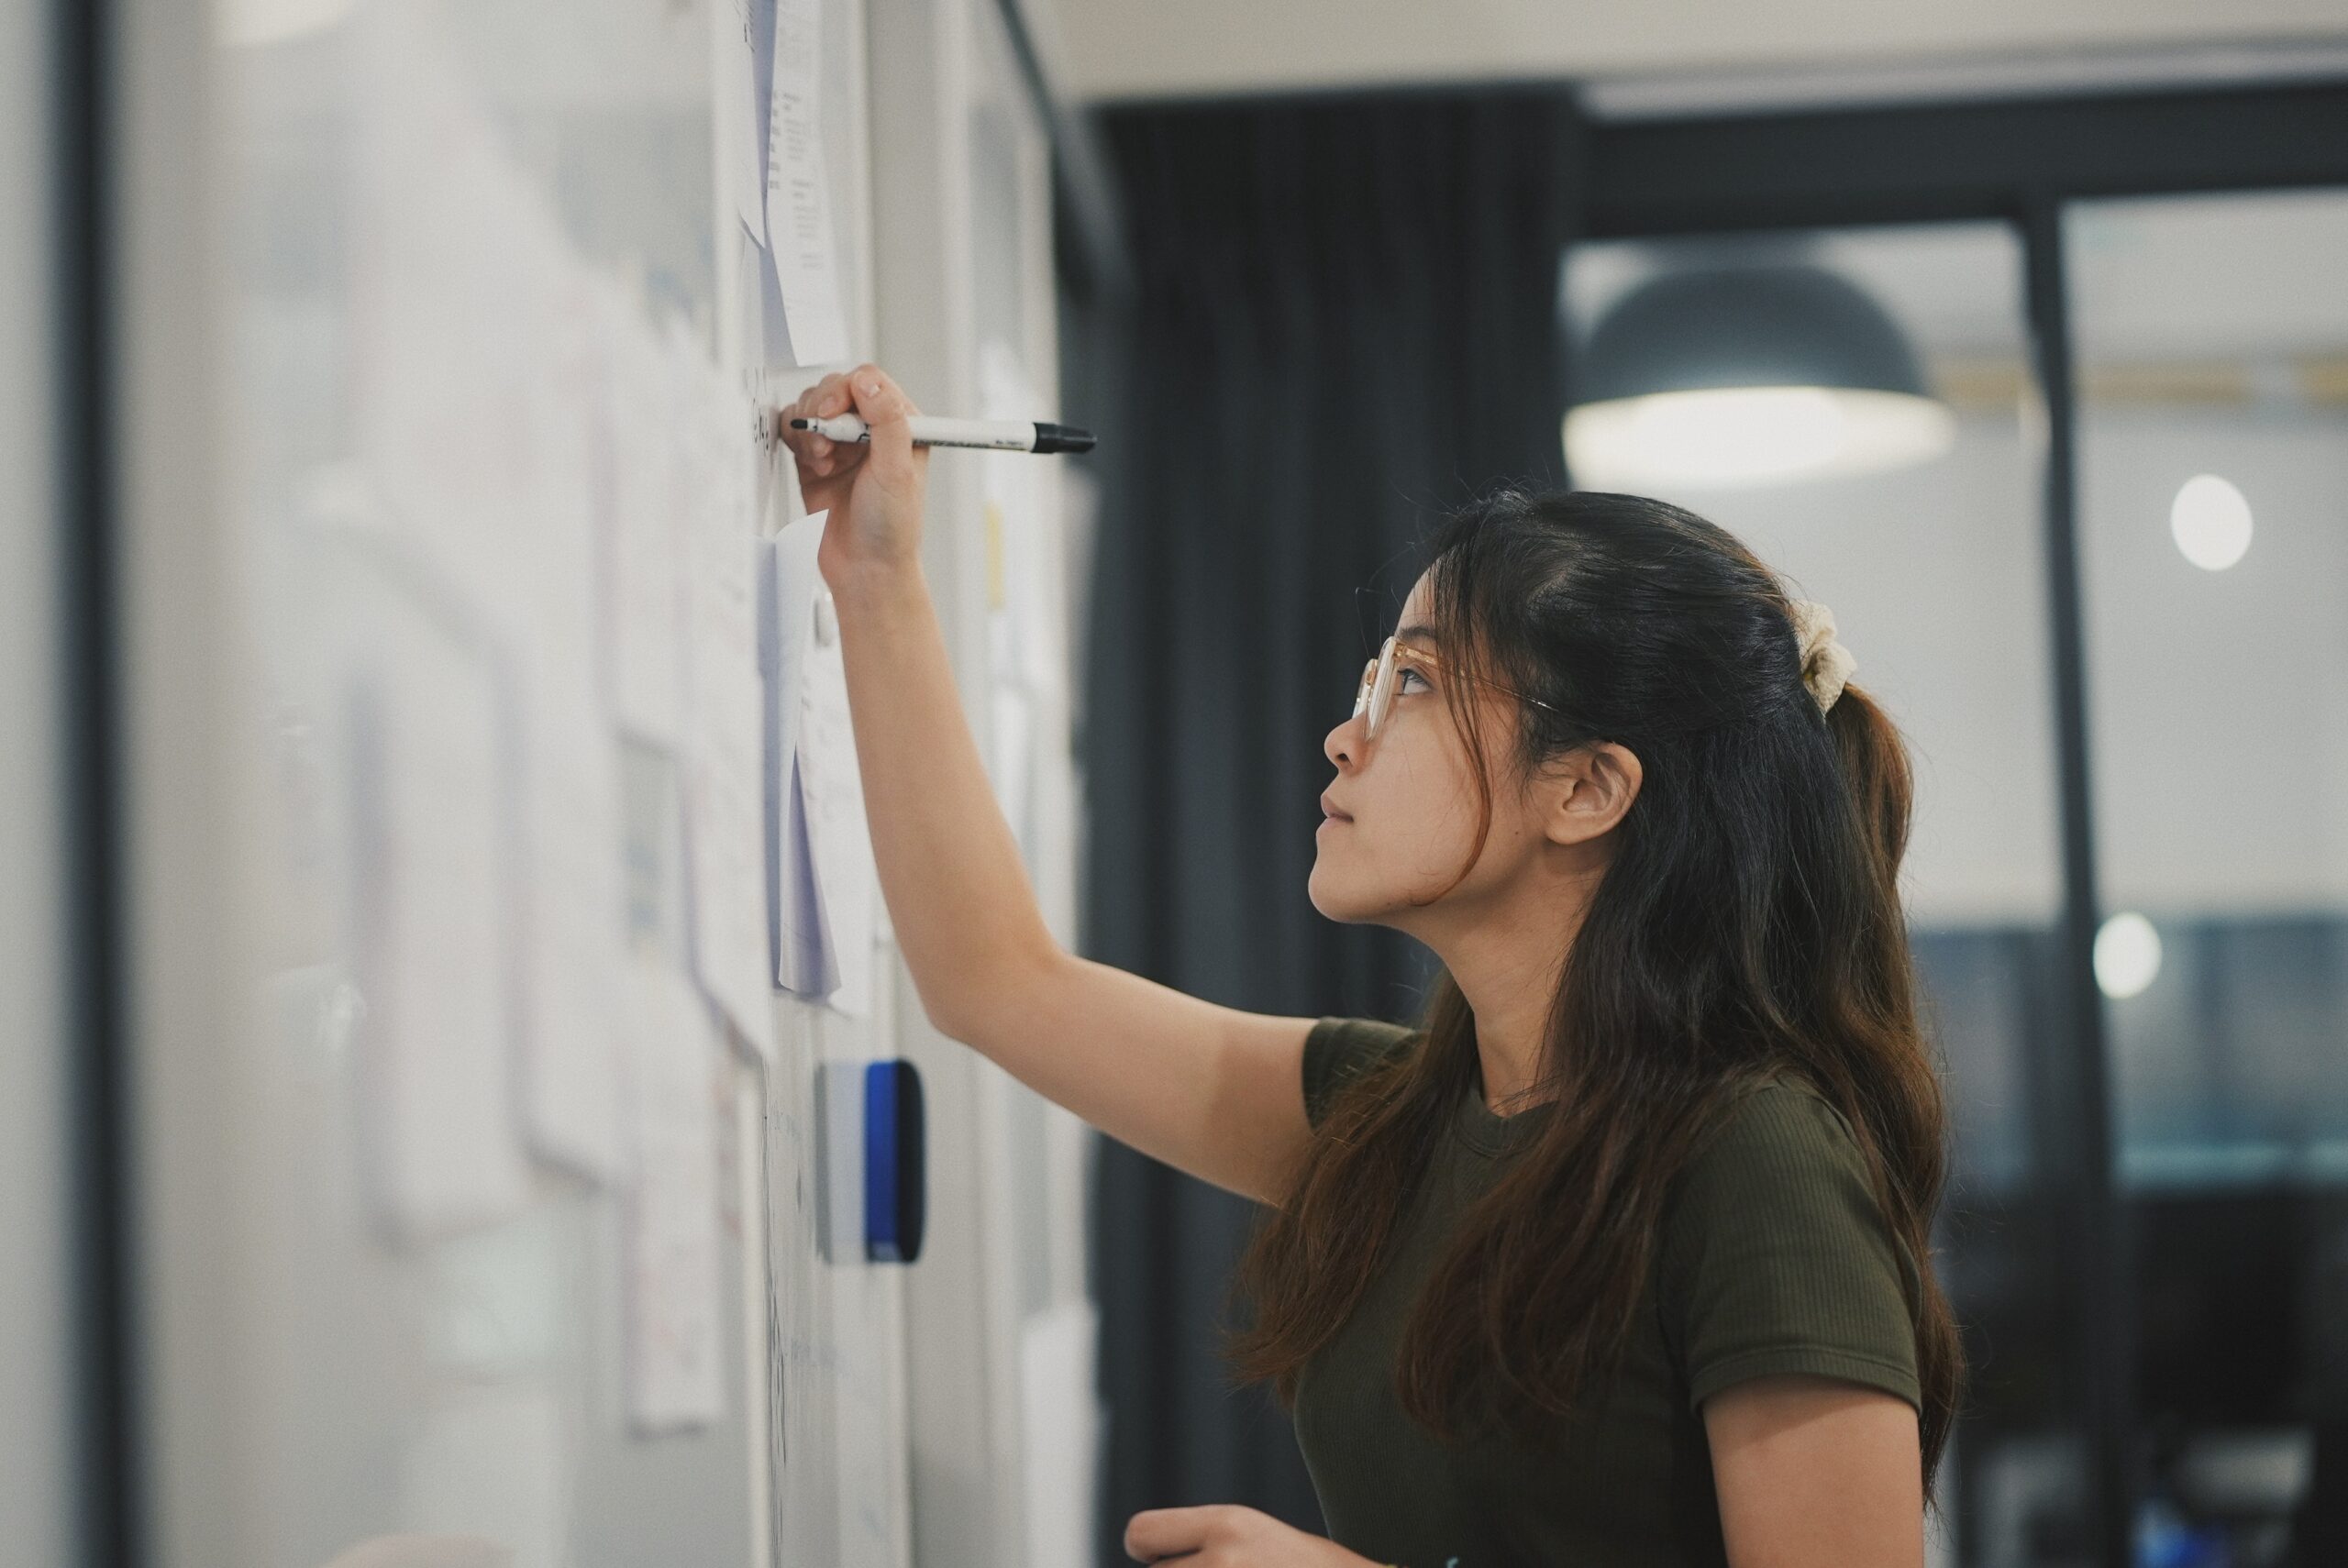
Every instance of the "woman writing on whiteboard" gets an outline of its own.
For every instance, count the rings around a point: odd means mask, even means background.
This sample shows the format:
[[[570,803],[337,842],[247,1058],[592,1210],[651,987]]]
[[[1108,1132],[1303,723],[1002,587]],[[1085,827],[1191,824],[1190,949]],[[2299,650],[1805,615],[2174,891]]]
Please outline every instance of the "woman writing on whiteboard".
[[[858,413],[873,428],[869,449],[792,436],[806,505],[830,511],[818,560],[838,611],[858,758],[883,889],[903,955],[931,1020],[1053,1100],[1147,1154],[1268,1206],[1242,1275],[1254,1312],[1235,1357],[1288,1400],[1333,1540],[1231,1506],[1149,1510],[1130,1520],[1128,1551],[1253,1568],[1281,1564],[1921,1565],[1923,1509],[1958,1396],[1961,1350],[1928,1250],[1944,1170],[1943,1095],[1917,1023],[1897,878],[1909,823],[1910,776],[1899,732],[1862,690],[1823,607],[1794,600],[1733,536],[1676,507],[1629,496],[1501,494],[1450,520],[1325,752],[1333,767],[1309,893],[1329,919],[1385,923],[1424,943],[1443,966],[1421,1027],[1246,1014],[1065,953],[1047,933],[965,723],[918,557],[926,459],[905,434],[911,403],[869,365],[811,388],[792,414]]]

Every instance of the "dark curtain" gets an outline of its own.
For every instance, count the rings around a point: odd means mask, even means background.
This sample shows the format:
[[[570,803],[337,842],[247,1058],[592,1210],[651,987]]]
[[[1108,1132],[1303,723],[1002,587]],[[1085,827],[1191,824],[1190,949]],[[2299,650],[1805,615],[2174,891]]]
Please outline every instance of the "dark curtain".
[[[1228,1005],[1291,1014],[1411,1015],[1424,978],[1422,957],[1392,933],[1327,923],[1306,899],[1319,793],[1333,775],[1321,747],[1416,573],[1415,544],[1441,509],[1502,480],[1560,483],[1563,392],[1557,284],[1579,160],[1578,120],[1562,93],[1544,90],[1122,110],[1105,117],[1137,275],[1131,298],[1068,321],[1069,415],[1101,426],[1100,517],[1080,723],[1089,801],[1085,946],[1091,955]],[[1108,1428],[1101,1560],[1120,1562],[1123,1523],[1138,1508],[1222,1501],[1247,1504],[1317,1531],[1319,1513],[1286,1421],[1262,1390],[1232,1388],[1218,1350],[1232,1265],[1256,1219],[1253,1206],[1109,1143],[1098,1171],[1092,1235]]]

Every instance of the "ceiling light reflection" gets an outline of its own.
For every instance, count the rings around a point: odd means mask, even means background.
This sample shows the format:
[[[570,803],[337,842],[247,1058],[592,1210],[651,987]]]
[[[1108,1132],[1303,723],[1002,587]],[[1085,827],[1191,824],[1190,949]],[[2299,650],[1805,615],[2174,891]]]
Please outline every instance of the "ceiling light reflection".
[[[2222,477],[2204,473],[2187,480],[2173,500],[2170,517],[2172,535],[2181,553],[2195,565],[2211,572],[2229,569],[2242,559],[2251,541],[2253,524],[2251,509],[2242,491]]]
[[[2162,942],[2153,923],[2139,912],[2128,911],[2111,915],[2099,929],[2093,946],[2093,966],[2099,988],[2108,998],[2121,999],[2136,996],[2148,988],[2158,974],[2162,959]]]

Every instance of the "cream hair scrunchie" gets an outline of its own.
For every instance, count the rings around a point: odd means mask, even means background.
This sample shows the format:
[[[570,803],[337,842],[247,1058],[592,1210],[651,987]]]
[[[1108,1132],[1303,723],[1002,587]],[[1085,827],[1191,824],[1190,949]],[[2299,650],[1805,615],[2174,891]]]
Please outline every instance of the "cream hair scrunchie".
[[[1793,623],[1800,646],[1799,667],[1804,682],[1823,714],[1833,705],[1857,667],[1850,649],[1835,639],[1835,624],[1831,610],[1822,602],[1804,600],[1791,601]]]

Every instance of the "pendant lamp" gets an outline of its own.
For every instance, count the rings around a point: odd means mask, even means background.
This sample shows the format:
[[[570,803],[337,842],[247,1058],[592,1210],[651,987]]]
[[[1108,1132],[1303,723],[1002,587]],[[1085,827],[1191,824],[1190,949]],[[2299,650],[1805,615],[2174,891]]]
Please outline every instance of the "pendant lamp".
[[[1563,425],[1567,464],[1577,485],[1591,489],[1737,489],[1891,469],[1939,456],[1955,439],[1955,415],[1927,391],[1917,354],[1888,314],[1847,279],[1812,263],[1705,267],[1667,273],[1637,286],[1600,318],[1580,359],[1577,398]]]

